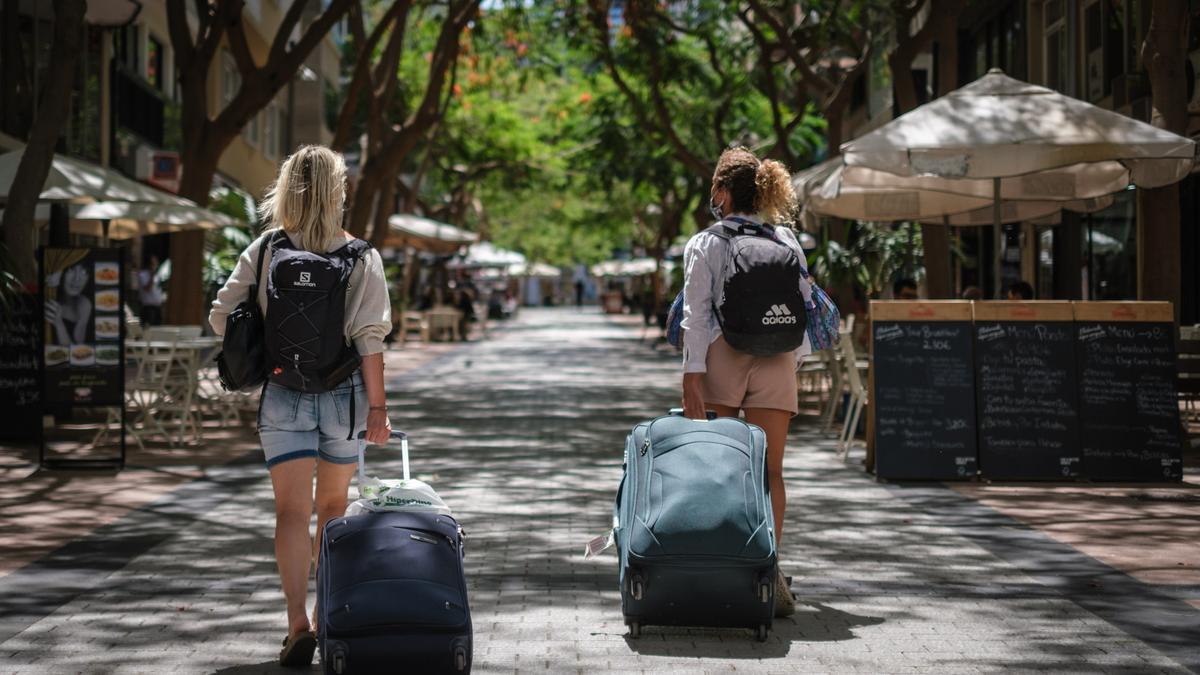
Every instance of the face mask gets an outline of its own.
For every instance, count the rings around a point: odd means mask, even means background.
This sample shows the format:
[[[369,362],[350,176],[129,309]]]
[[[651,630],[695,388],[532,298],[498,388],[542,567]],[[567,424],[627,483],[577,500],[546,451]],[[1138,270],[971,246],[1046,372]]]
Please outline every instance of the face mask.
[[[721,208],[715,201],[710,200],[710,211],[715,219],[718,221],[722,220],[724,216],[723,216]]]

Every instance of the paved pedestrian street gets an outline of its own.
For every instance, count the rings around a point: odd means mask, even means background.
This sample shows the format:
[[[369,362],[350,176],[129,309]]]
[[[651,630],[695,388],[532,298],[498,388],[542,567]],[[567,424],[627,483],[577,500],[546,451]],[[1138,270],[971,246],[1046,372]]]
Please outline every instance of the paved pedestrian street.
[[[1182,551],[1170,579],[1147,578],[1044,526],[976,493],[939,484],[886,485],[835,457],[831,439],[802,417],[795,422],[786,464],[789,505],[780,558],[798,596],[798,614],[778,621],[767,643],[756,643],[748,631],[648,628],[638,641],[628,638],[619,609],[615,555],[583,559],[584,543],[608,528],[626,434],[633,423],[677,405],[679,375],[675,353],[652,344],[639,326],[597,314],[596,310],[528,310],[487,339],[446,350],[408,371],[388,370],[392,424],[411,433],[413,473],[437,487],[467,531],[467,568],[475,630],[475,673],[754,672],[964,672],[1015,670],[1090,672],[1200,672],[1200,596],[1194,547],[1181,546],[1167,533],[1128,546]],[[0,572],[0,673],[238,673],[285,672],[273,665],[286,625],[272,550],[273,515],[270,485],[259,457],[252,452],[233,462],[216,464],[25,565]],[[1183,509],[1161,516],[1196,530],[1194,484],[1173,491]],[[369,449],[369,472],[383,477],[400,475],[398,450]],[[0,524],[9,539],[23,526],[6,504]]]

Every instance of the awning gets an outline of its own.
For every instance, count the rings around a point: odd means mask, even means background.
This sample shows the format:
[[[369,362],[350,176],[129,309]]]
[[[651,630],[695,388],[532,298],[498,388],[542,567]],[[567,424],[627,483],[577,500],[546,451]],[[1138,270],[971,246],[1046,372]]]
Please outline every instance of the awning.
[[[461,247],[477,240],[479,235],[448,224],[411,214],[393,214],[389,219],[389,233],[381,247],[404,248],[411,247],[418,250],[443,255],[449,255],[458,251]]]
[[[610,260],[595,265],[590,269],[593,275],[599,277],[630,277],[654,274],[658,266],[654,258],[645,257],[629,260]],[[668,272],[674,267],[674,263],[667,261],[661,261],[661,269]]]
[[[108,238],[115,240],[128,239],[140,236],[195,230],[219,229],[225,227],[246,227],[244,222],[218,212],[194,205],[121,202],[98,202],[89,204],[73,204],[68,207],[69,229],[72,233],[104,238],[104,221],[108,221]],[[35,212],[35,223],[39,226],[46,226],[50,216],[50,204],[37,204]]]
[[[524,264],[526,260],[525,256],[517,252],[497,247],[489,242],[480,242],[471,245],[468,249],[466,254],[461,261],[454,261],[452,266],[456,268],[508,268],[513,265]]]
[[[196,206],[191,201],[128,178],[116,171],[88,162],[55,154],[42,191],[39,195],[39,201],[63,201],[80,204],[104,201],[121,201]],[[0,199],[5,202],[24,152],[24,148],[0,155]]]

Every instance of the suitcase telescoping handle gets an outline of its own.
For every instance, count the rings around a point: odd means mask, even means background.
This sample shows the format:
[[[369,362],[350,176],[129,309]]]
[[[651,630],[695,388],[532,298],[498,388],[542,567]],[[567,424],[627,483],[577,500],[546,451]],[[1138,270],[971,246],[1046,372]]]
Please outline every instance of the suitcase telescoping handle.
[[[406,433],[402,431],[392,430],[390,436],[390,440],[399,440],[401,445],[403,472],[403,478],[406,482],[410,479],[408,437]],[[359,443],[358,448],[358,476],[361,485],[365,478],[365,443],[366,431],[364,430],[358,434]]]
[[[671,408],[668,414],[674,416],[684,416],[684,408]],[[714,420],[718,418],[718,414],[714,411],[710,410],[706,410],[706,416],[709,421]]]

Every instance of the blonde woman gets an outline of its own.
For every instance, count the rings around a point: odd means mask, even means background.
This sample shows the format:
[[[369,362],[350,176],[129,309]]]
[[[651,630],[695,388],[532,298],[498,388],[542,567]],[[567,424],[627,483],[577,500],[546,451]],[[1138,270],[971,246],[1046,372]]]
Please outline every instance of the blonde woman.
[[[288,631],[280,657],[281,666],[310,665],[317,642],[306,609],[307,581],[317,562],[318,547],[324,522],[345,512],[349,483],[357,465],[358,434],[365,426],[367,442],[385,443],[390,433],[383,379],[383,339],[391,326],[390,303],[381,260],[377,252],[342,229],[346,169],[343,157],[323,146],[304,146],[284,161],[277,180],[260,208],[263,220],[274,225],[242,253],[233,272],[214,303],[208,320],[218,335],[224,334],[227,315],[247,297],[257,282],[257,300],[266,324],[269,377],[260,406],[259,433],[276,500],[275,554],[287,605]],[[288,294],[309,293],[301,299],[320,297],[322,288],[330,289],[320,302],[297,302]],[[314,506],[314,469],[315,475],[316,540],[309,536]],[[343,331],[320,334],[321,327],[340,324]],[[318,333],[306,339],[295,334],[306,327]]]
[[[807,338],[797,349],[767,356],[754,355],[733,349],[727,341],[714,307],[721,300],[726,284],[730,239],[706,230],[692,237],[685,248],[684,261],[685,275],[682,325],[684,354],[683,399],[685,414],[692,419],[704,419],[708,409],[723,417],[736,417],[743,411],[747,422],[762,427],[767,436],[768,473],[777,543],[782,535],[786,502],[785,487],[782,474],[784,450],[790,418],[798,412],[794,370],[808,349]],[[762,233],[793,249],[803,266],[804,254],[790,227],[768,225],[787,215],[793,199],[790,177],[784,165],[772,160],[760,161],[751,151],[739,147],[726,150],[720,157],[712,181],[710,208],[718,222],[740,232],[740,228],[762,228]],[[794,601],[782,570],[778,572],[776,596],[776,616],[788,616],[794,612]],[[806,305],[811,306],[811,287],[804,273],[799,274],[800,292]],[[762,321],[781,324],[787,317],[770,316]]]

